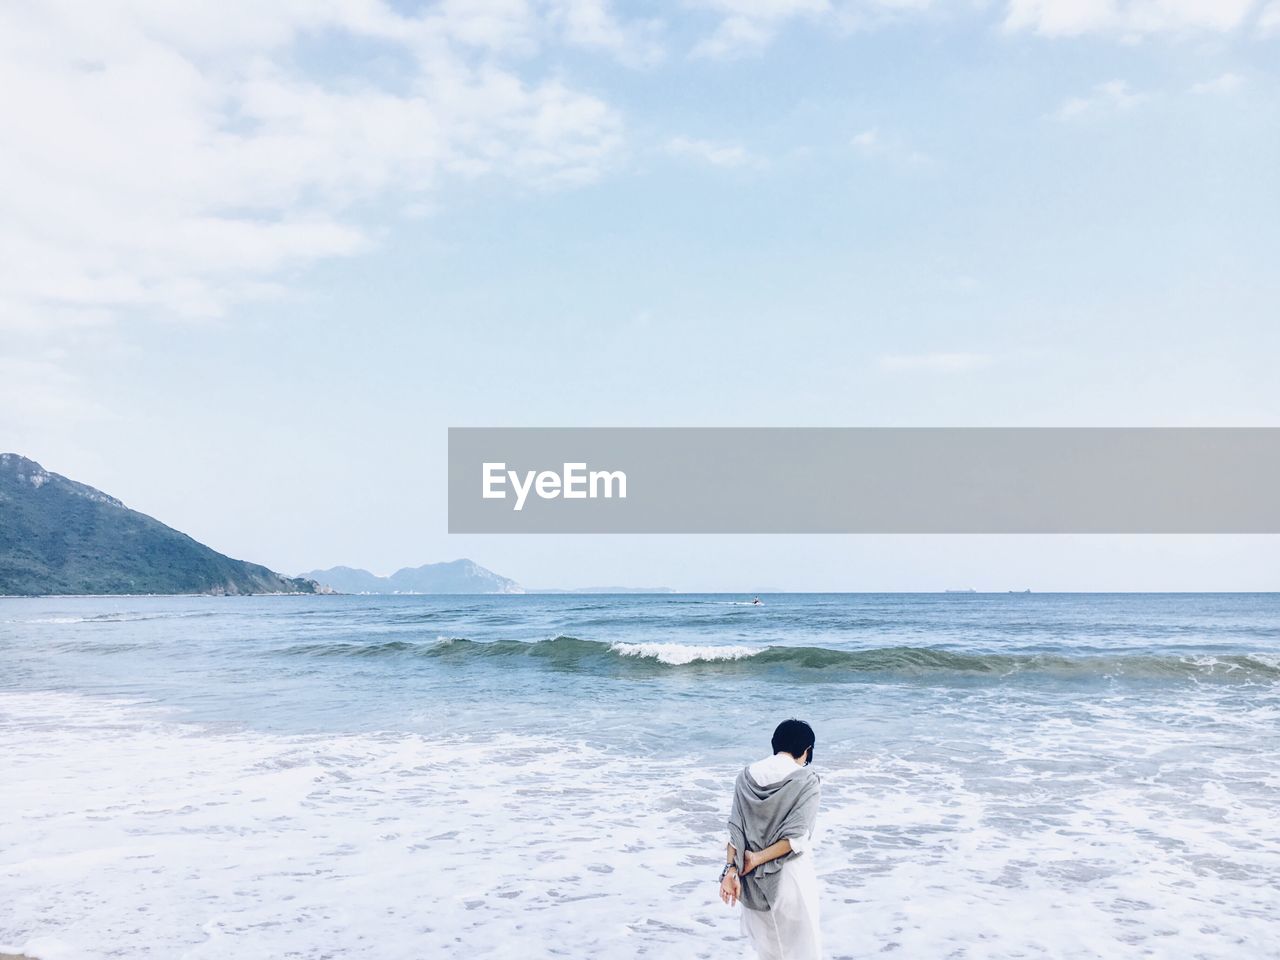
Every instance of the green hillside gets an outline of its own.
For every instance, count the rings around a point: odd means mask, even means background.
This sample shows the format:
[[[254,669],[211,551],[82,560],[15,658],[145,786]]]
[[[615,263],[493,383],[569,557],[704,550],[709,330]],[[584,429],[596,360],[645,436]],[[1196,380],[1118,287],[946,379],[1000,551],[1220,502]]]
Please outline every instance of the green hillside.
[[[44,470],[38,463],[14,453],[0,454],[0,595],[179,593],[227,594],[314,593],[318,589],[313,580],[286,578],[262,566],[232,559],[88,486]]]

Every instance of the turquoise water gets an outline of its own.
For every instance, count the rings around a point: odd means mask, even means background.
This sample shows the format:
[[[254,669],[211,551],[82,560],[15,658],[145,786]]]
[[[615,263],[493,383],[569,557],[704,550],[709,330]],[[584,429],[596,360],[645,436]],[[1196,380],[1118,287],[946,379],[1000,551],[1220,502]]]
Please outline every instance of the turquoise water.
[[[47,956],[272,956],[723,956],[742,950],[734,920],[714,897],[715,862],[730,780],[739,766],[764,754],[775,722],[796,715],[814,724],[825,797],[817,862],[826,890],[824,926],[833,958],[899,951],[912,956],[1271,956],[1280,839],[1272,817],[1280,799],[1280,595],[767,595],[760,607],[725,595],[18,599],[0,602],[0,737],[16,787],[0,801],[0,944],[40,946]]]

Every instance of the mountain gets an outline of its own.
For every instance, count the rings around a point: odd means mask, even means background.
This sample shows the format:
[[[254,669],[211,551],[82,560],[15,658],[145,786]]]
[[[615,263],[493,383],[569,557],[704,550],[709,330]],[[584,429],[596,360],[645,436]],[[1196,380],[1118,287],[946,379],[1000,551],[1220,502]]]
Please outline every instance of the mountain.
[[[304,578],[311,579],[341,593],[353,594],[366,593],[381,593],[392,592],[387,589],[388,578],[379,577],[366,570],[344,566],[337,566],[326,570],[317,570],[302,574]]]
[[[320,589],[312,580],[286,578],[262,566],[227,557],[150,517],[125,507],[120,501],[96,489],[43,469],[39,464],[15,453],[0,454],[0,595],[183,593],[219,594],[314,593]]]
[[[526,591],[516,582],[494,573],[466,558],[449,562],[428,564],[415,568],[404,568],[388,577],[379,577],[365,570],[341,566],[309,572],[301,575],[342,593],[413,594],[520,594]]]

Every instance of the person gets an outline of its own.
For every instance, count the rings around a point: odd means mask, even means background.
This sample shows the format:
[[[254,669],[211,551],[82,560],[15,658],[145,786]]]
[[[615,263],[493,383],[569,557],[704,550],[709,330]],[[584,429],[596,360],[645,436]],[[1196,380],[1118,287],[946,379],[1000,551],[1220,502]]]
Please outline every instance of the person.
[[[762,605],[762,601],[760,600],[759,596],[756,596],[753,601],[753,605]]]
[[[773,755],[749,765],[737,775],[728,827],[729,837],[720,888],[721,900],[731,906],[742,903],[741,928],[762,960],[819,960],[821,949],[817,876],[813,866],[812,843],[820,797],[820,777],[811,768],[816,737],[809,723],[790,718],[777,726],[772,738]]]

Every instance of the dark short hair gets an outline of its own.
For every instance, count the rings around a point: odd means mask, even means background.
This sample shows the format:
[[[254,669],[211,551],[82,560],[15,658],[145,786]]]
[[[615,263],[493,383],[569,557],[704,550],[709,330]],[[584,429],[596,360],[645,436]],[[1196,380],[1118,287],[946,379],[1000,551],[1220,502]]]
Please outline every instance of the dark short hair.
[[[771,741],[773,753],[786,752],[798,760],[808,748],[811,752],[816,742],[814,731],[807,722],[795,718],[784,720],[775,730]],[[812,751],[808,760],[812,761]]]

